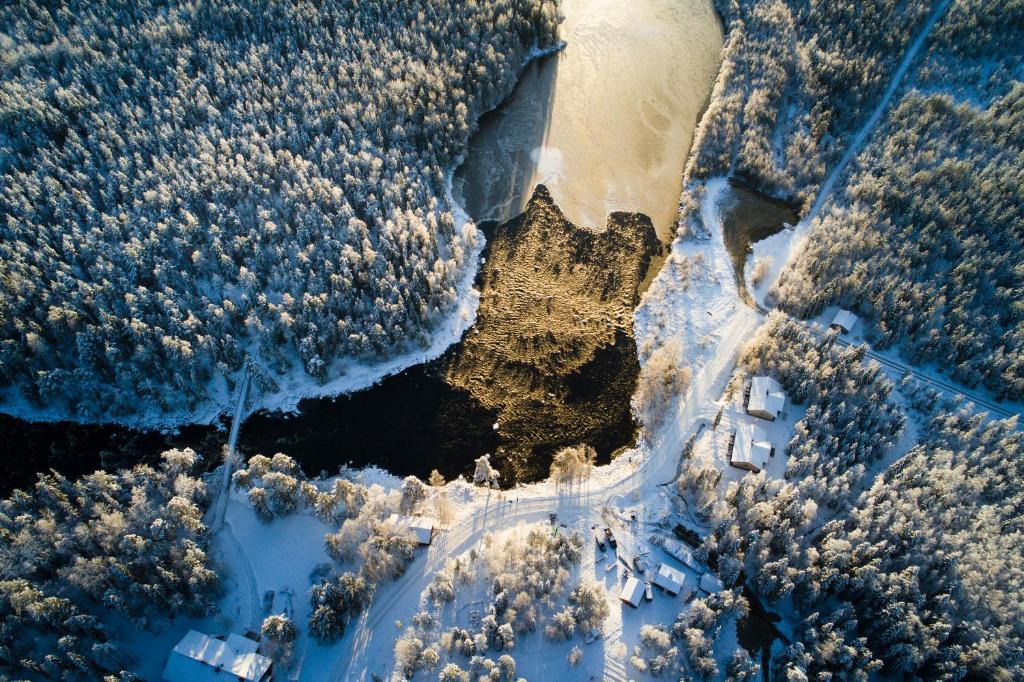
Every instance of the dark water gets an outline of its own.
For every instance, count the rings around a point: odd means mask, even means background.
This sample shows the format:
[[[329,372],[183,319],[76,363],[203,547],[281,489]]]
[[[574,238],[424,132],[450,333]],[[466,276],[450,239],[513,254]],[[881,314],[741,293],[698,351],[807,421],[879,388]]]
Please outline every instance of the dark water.
[[[52,469],[72,479],[96,470],[126,468],[138,463],[157,464],[160,453],[168,449],[190,447],[206,457],[205,465],[210,468],[220,463],[219,453],[226,442],[226,431],[221,427],[206,425],[184,427],[173,433],[130,429],[114,425],[83,425],[70,422],[34,423],[0,414],[0,462],[3,468],[0,477],[0,497],[16,488],[27,489],[35,482],[37,472],[47,472]]]
[[[244,454],[283,452],[293,457],[308,474],[335,473],[341,465],[357,466],[378,465],[398,475],[416,475],[425,479],[433,469],[438,469],[448,480],[460,474],[472,474],[473,459],[498,447],[498,437],[492,427],[497,416],[482,406],[465,391],[448,385],[442,378],[446,361],[442,358],[389,377],[370,389],[334,399],[311,399],[300,402],[298,416],[260,412],[247,419],[240,430],[238,446]]]
[[[505,453],[498,433],[492,428],[498,417],[467,392],[444,381],[445,369],[460,343],[439,359],[384,379],[378,385],[352,395],[301,401],[298,415],[260,412],[249,417],[240,428],[238,447],[242,455],[285,453],[296,459],[307,474],[334,473],[342,466],[378,465],[398,475],[427,476],[435,467],[447,478],[473,473],[473,460],[485,453],[497,454],[492,460],[503,474],[503,483],[536,480],[547,476],[547,463],[558,448],[584,440],[596,448],[599,462],[608,462],[613,452],[633,442],[636,427],[628,407],[638,368],[634,340],[628,339],[600,352],[579,376],[569,378],[570,399],[581,401],[600,393],[610,384],[630,383],[616,400],[622,404],[616,416],[582,440],[578,434],[564,434],[572,442],[553,439],[537,443],[530,453]],[[0,414],[0,457],[5,471],[0,477],[0,495],[33,485],[37,473],[53,469],[71,478],[100,469],[118,469],[142,462],[155,464],[165,449],[191,447],[204,456],[209,469],[217,465],[227,437],[225,424],[190,426],[173,433],[139,430],[113,425],[81,425],[69,422],[33,423]],[[514,100],[515,92],[498,109],[484,116],[470,147],[470,160],[458,171],[457,194],[466,196],[469,210],[490,241],[496,224],[490,219],[517,213],[531,188],[526,187],[526,170],[467,173],[481,164],[471,152],[504,121],[504,109]],[[515,425],[523,431],[551,430],[543,411],[537,411],[535,423]],[[517,198],[497,212],[487,202],[495,196]],[[475,188],[467,177],[488,177],[486,188]],[[530,130],[545,130],[544,118]],[[515,158],[511,161],[529,166],[528,159]],[[549,58],[536,65],[542,68]]]
[[[745,285],[745,266],[747,258],[751,252],[751,245],[781,231],[786,224],[795,225],[799,217],[797,211],[787,203],[767,196],[739,180],[734,179],[730,181],[732,198],[723,204],[722,219],[724,242],[732,260],[735,279],[742,298],[749,305],[754,305]]]

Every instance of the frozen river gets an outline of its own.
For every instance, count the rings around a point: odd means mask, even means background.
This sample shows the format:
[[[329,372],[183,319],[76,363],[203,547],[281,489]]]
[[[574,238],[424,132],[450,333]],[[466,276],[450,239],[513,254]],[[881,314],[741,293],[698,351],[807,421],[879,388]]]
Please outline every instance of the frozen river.
[[[675,220],[684,167],[698,118],[708,98],[719,67],[723,37],[720,22],[709,0],[563,0],[561,36],[567,44],[563,51],[530,64],[513,94],[503,105],[483,119],[465,164],[458,170],[456,188],[468,211],[478,221],[491,220],[502,222],[521,212],[537,183],[545,184],[566,216],[577,225],[602,228],[610,211],[639,211],[651,217],[662,241],[666,241]]]

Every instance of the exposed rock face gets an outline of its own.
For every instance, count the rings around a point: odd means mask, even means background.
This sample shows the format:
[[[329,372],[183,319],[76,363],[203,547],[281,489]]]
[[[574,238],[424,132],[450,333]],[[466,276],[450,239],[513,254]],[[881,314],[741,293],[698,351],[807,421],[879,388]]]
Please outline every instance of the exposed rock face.
[[[546,472],[552,453],[561,446],[588,441],[606,458],[614,448],[630,443],[634,429],[629,403],[640,371],[632,331],[632,313],[638,301],[639,289],[652,259],[660,247],[651,220],[642,214],[613,213],[605,230],[596,232],[570,224],[555,204],[546,188],[538,185],[524,213],[498,227],[489,246],[487,260],[481,271],[482,296],[477,321],[452,355],[445,377],[449,384],[462,388],[499,416],[501,448],[498,458],[506,483],[511,479],[532,479]]]

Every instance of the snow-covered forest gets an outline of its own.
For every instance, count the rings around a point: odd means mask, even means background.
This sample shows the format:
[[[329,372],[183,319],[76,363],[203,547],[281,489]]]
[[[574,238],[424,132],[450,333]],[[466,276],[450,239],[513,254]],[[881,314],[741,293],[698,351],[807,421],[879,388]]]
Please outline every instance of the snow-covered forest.
[[[787,449],[790,465],[784,482],[748,476],[733,484],[708,517],[712,532],[700,551],[728,585],[744,574],[750,587],[776,609],[795,613],[795,642],[773,660],[773,678],[867,680],[875,671],[887,677],[910,674],[920,679],[1019,679],[1024,639],[1019,558],[1024,550],[1019,518],[1021,468],[1024,440],[1012,421],[993,421],[945,406],[913,417],[922,423],[906,455],[878,475],[870,487],[860,479],[883,446],[893,447],[893,429],[907,417],[890,395],[895,387],[873,367],[852,368],[858,351],[837,349],[776,312],[750,345],[742,361],[747,370],[775,372],[794,401],[810,403]],[[692,484],[680,488],[696,502],[701,492]]]
[[[72,482],[56,474],[41,475],[32,490],[16,491],[0,505],[0,678],[7,679],[75,679],[107,679],[124,681],[138,679],[127,672],[135,661],[118,645],[118,630],[152,628],[179,614],[200,616],[211,612],[220,579],[207,560],[208,531],[201,515],[206,502],[206,486],[190,474],[200,458],[191,450],[165,451],[158,469],[143,465],[113,474],[100,471]]]
[[[811,225],[811,232],[766,299],[799,317],[814,317],[831,304],[852,309],[869,323],[868,337],[879,350],[896,345],[913,364],[934,364],[968,388],[986,387],[998,398],[1024,398],[1024,314],[1018,302],[1024,281],[1019,265],[1024,143],[1019,132],[1024,115],[1024,12],[1019,3],[955,0],[938,20],[885,113]],[[810,208],[827,173],[834,168],[882,96],[912,40],[942,4],[925,0],[811,3],[776,0],[724,0],[718,3],[728,30],[723,64],[708,111],[700,125],[686,174],[693,183],[682,198],[680,221],[683,231],[699,226],[700,180],[719,175],[736,175],[764,192]]]
[[[837,303],[854,310],[871,322],[875,348],[897,345],[913,364],[936,364],[967,387],[983,386],[999,397],[1020,400],[1024,395],[1024,308],[1020,304],[1024,281],[1020,258],[1024,242],[1024,10],[1021,4],[959,1],[937,25],[916,73],[916,82],[901,97],[857,160],[844,195],[829,205],[812,227],[811,236],[790,269],[784,273],[772,298],[794,314],[812,317],[825,306]]]
[[[806,203],[812,201],[827,172],[843,152],[845,143],[881,94],[908,43],[933,6],[929,0],[842,0],[831,2],[809,2],[805,0],[715,0],[727,32],[722,65],[708,109],[699,125],[686,174],[691,179],[733,173],[768,194]]]
[[[246,353],[256,361],[259,387],[273,392],[276,377],[297,371],[321,382],[339,375],[347,361],[374,361],[423,344],[456,299],[456,282],[469,266],[477,241],[474,226],[461,221],[447,193],[447,181],[478,115],[506,95],[530,50],[551,46],[558,32],[555,5],[549,0],[414,3],[386,0],[352,3],[199,1],[77,4],[18,0],[0,6],[0,253],[0,394],[81,418],[129,417],[147,408],[178,412],[193,408],[241,367]]]

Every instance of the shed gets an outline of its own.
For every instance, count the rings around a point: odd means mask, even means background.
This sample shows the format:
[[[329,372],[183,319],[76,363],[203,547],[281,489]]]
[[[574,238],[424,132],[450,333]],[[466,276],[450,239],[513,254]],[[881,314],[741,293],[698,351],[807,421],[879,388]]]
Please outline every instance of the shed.
[[[858,317],[848,310],[840,309],[836,314],[829,327],[840,330],[843,333],[849,333],[858,321]]]
[[[271,659],[257,653],[258,643],[240,635],[230,634],[224,639],[209,636],[191,629],[175,647],[168,658],[162,677],[167,682],[226,682],[233,679],[243,682],[258,682],[270,679]]]
[[[635,608],[638,607],[644,594],[644,586],[637,578],[630,576],[620,590],[619,597],[623,602],[627,603]]]
[[[413,535],[420,545],[430,545],[432,540],[432,534],[436,524],[432,518],[420,516],[409,516],[393,514],[387,519],[390,524],[398,526],[406,530]]]
[[[764,430],[756,425],[743,422],[739,424],[734,434],[732,447],[729,456],[729,461],[732,466],[752,472],[757,473],[767,466],[768,459],[774,455],[774,448],[768,440]]]
[[[665,563],[662,563],[659,568],[654,580],[654,584],[660,587],[670,594],[675,596],[684,591],[684,599],[691,591],[686,584],[685,575],[680,571],[672,567]]]
[[[751,382],[751,387],[747,407],[747,412],[754,416],[773,421],[780,415],[785,403],[785,395],[780,384],[771,377],[763,376],[755,376]]]
[[[708,572],[701,576],[699,583],[700,588],[709,594],[720,592],[724,587],[720,579],[712,573]]]

